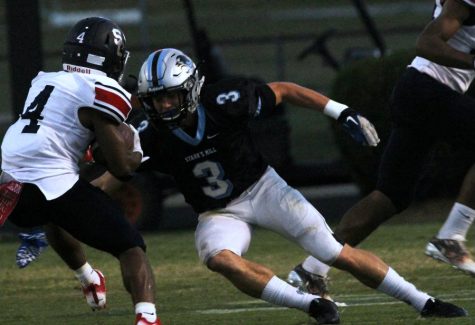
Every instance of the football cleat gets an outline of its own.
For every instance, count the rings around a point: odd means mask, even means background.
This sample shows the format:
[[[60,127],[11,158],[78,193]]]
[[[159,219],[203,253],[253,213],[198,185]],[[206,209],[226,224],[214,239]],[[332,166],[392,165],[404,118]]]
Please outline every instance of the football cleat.
[[[463,241],[451,239],[439,239],[434,237],[427,245],[425,250],[425,254],[435,259],[446,263],[451,265],[455,268],[465,272],[475,277],[475,261],[471,258],[470,254],[466,248]]]
[[[302,267],[302,264],[299,264],[289,273],[287,278],[287,282],[293,286],[298,288],[302,291],[307,292],[314,295],[317,295],[328,300],[332,300],[329,294],[328,287],[328,277],[314,274],[307,271]]]
[[[461,317],[468,316],[468,312],[463,308],[457,306],[434,298],[430,298],[426,303],[423,308],[423,309],[420,313],[422,317],[443,317],[447,318],[456,317]]]
[[[100,284],[91,284],[86,287],[82,288],[83,292],[88,304],[93,311],[104,309],[106,306],[106,293],[105,278],[102,273],[102,272],[98,270],[94,270],[98,275],[100,280]]]
[[[23,268],[27,266],[32,262],[36,260],[43,251],[47,248],[48,244],[44,231],[34,231],[27,233],[19,233],[18,236],[21,241],[20,245],[16,253],[16,263],[19,268]]]
[[[141,313],[140,313],[136,315],[136,320],[135,325],[161,325],[161,322],[157,315],[155,322],[150,322],[144,317],[143,317]]]
[[[311,317],[315,318],[318,324],[340,324],[340,319],[339,314],[337,306],[333,301],[322,298],[315,298],[311,303],[309,309],[309,313]]]

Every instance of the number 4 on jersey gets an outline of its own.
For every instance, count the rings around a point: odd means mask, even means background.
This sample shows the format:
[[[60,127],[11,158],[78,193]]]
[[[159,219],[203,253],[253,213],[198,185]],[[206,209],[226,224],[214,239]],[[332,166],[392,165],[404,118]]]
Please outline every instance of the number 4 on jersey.
[[[32,102],[21,115],[21,119],[29,119],[31,123],[23,128],[22,133],[37,133],[40,126],[37,121],[43,119],[43,115],[42,117],[41,114],[55,86],[47,85],[35,98]]]

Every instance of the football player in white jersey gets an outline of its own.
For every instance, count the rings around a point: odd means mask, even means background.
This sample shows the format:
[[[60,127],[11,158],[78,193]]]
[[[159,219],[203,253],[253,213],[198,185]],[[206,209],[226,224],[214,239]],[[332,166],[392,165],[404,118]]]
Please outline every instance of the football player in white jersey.
[[[133,148],[128,147],[119,130],[119,126],[127,117],[131,109],[130,96],[119,84],[128,56],[125,46],[125,37],[119,26],[110,20],[100,17],[91,17],[79,21],[70,31],[64,44],[62,53],[63,71],[55,72],[41,72],[33,79],[22,113],[17,121],[8,129],[1,145],[2,157],[2,168],[1,183],[15,185],[19,187],[16,206],[9,217],[10,221],[20,227],[31,227],[52,224],[51,231],[58,232],[49,243],[74,272],[81,284],[88,303],[92,309],[103,309],[106,303],[105,280],[101,272],[92,268],[87,262],[80,246],[67,246],[67,239],[71,236],[88,245],[111,254],[119,259],[125,287],[131,295],[136,311],[136,324],[160,324],[155,308],[154,277],[145,252],[145,244],[142,237],[128,222],[120,209],[106,194],[79,177],[79,162],[87,148],[93,141],[97,142],[106,160],[109,172],[120,179],[128,179],[141,162],[143,156],[137,131],[132,130],[134,137]]]
[[[470,148],[475,148],[475,99],[465,94],[475,75],[475,0],[435,0],[433,20],[429,22],[417,40],[416,49],[417,55],[396,85],[391,100],[391,111],[394,127],[380,163],[380,169],[376,189],[350,209],[344,216],[335,231],[336,235],[352,245],[357,245],[369,235],[382,223],[403,210],[410,204],[417,178],[432,146],[437,140],[441,139]],[[472,166],[465,177],[462,187],[445,223],[434,238],[426,245],[426,254],[436,259],[447,263],[475,277],[475,263],[465,246],[466,235],[475,218],[475,166]],[[298,265],[289,275],[288,280],[294,283],[310,286],[311,291],[323,293],[327,290],[324,281],[330,267],[309,256],[303,263]]]

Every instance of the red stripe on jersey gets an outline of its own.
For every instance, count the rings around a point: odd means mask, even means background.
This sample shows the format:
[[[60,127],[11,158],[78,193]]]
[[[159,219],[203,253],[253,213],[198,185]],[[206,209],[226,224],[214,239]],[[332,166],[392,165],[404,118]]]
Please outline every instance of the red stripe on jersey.
[[[127,117],[131,109],[131,106],[129,102],[125,100],[120,96],[116,94],[115,93],[102,88],[95,87],[96,96],[95,99],[106,103],[114,107],[118,110],[126,117]]]

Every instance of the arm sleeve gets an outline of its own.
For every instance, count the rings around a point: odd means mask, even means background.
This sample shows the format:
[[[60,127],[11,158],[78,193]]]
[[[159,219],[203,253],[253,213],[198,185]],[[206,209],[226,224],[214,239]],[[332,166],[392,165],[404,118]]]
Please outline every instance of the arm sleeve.
[[[255,87],[256,101],[256,105],[250,105],[251,110],[250,113],[251,117],[255,118],[259,118],[266,117],[272,114],[276,106],[276,98],[274,93],[270,87],[266,84],[262,84]]]
[[[116,87],[98,82],[96,81],[94,91],[95,89],[95,95],[93,103],[91,107],[100,111],[104,113],[108,116],[119,123],[124,122],[128,116],[132,108],[130,100],[130,95],[123,89],[120,86]]]

